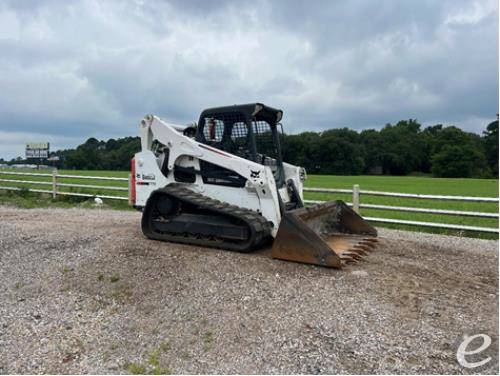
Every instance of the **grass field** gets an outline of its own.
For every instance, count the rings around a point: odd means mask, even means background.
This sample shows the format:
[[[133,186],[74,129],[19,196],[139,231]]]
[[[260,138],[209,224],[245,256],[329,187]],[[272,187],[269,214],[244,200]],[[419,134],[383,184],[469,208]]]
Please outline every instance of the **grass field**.
[[[306,187],[314,187],[352,189],[353,184],[358,184],[361,190],[367,190],[438,195],[498,197],[498,179],[448,179],[406,176],[400,177],[390,176],[308,176]],[[429,200],[361,195],[360,203],[427,208],[498,213],[498,203],[491,203]],[[498,220],[493,218],[465,217],[446,215],[390,211],[386,210],[360,209],[363,216],[412,220],[426,222],[436,222],[485,227],[498,227]],[[380,226],[443,233],[454,235],[476,236],[488,238],[498,238],[495,234],[460,232],[455,230],[437,229],[426,227],[405,226],[379,223]],[[309,199],[324,200],[341,199],[347,201],[352,201],[351,195],[345,194],[306,193],[305,197]]]
[[[358,184],[362,190],[445,195],[493,197],[498,197],[498,179],[443,179],[424,177],[407,176],[403,177],[385,176],[329,176],[311,175],[306,182],[306,187],[315,187],[352,189],[353,184]],[[457,210],[498,213],[498,203],[489,203],[412,199],[361,195],[361,203]],[[421,213],[400,212],[383,210],[362,209],[360,213],[364,216],[459,224],[486,227],[498,227],[498,220],[494,218],[464,217]],[[490,238],[498,238],[495,234],[457,232],[456,230],[448,230],[409,226],[386,224],[379,223],[380,226],[451,234],[456,235],[476,236]],[[127,181],[103,181],[73,178],[66,178],[58,180],[64,183],[87,184],[102,186],[114,186],[127,187]],[[85,171],[59,170],[59,174],[123,177],[128,177],[128,171]],[[305,199],[326,200],[339,199],[350,202],[352,199],[350,194],[335,194],[313,193],[306,192]],[[61,191],[87,192],[126,197],[128,192],[122,191],[60,187]],[[7,175],[1,174],[0,178],[7,179],[44,181],[51,182],[51,177],[42,177]],[[27,184],[0,182],[0,186],[15,186],[50,190],[51,186]],[[72,203],[82,201],[82,199],[65,197],[51,204],[58,205],[68,205]],[[109,205],[116,208],[126,208],[128,203],[110,200],[105,200]],[[27,197],[25,205],[37,206],[42,204],[42,199],[33,204],[33,195],[23,194]],[[0,203],[12,201],[15,195],[7,195],[3,192],[0,196]],[[1,171],[32,172],[38,172],[31,170],[3,170]],[[39,172],[51,174],[50,170],[44,170]]]

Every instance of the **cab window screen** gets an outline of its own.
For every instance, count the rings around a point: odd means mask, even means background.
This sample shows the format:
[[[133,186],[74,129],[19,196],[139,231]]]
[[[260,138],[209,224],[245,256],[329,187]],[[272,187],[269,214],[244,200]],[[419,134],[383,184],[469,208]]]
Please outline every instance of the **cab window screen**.
[[[255,136],[256,143],[257,153],[275,159],[278,157],[278,152],[276,144],[274,141],[274,136],[271,127],[267,122],[263,121],[253,121],[252,125]]]
[[[205,118],[203,131],[204,137],[207,141],[213,141],[220,142],[222,139],[224,131],[224,122],[219,119],[209,118]]]
[[[247,142],[248,132],[247,125],[243,122],[237,122],[233,124],[233,125],[231,133],[231,138],[233,142],[239,146],[246,146]]]

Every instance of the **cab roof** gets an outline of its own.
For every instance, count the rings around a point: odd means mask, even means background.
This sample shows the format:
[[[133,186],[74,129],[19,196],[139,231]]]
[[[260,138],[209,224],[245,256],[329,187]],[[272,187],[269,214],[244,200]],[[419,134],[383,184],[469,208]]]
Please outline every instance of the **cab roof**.
[[[260,120],[265,121],[271,125],[279,123],[282,118],[283,114],[282,110],[267,106],[261,103],[250,103],[246,104],[238,104],[226,106],[209,108],[202,111],[200,115],[200,119],[208,117],[212,115],[226,113],[235,113],[235,112],[243,114],[249,119],[258,121]]]

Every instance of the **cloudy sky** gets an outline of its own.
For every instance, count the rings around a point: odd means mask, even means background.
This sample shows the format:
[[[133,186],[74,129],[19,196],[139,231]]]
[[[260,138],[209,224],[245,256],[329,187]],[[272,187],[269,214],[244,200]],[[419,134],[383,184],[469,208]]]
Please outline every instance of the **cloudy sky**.
[[[498,1],[418,0],[270,1],[181,1],[100,1],[2,0],[0,6],[0,157],[9,158],[24,154],[24,143],[30,141],[51,141],[52,149],[76,146],[91,136],[103,139],[137,134],[137,125],[144,114],[153,113],[173,122],[186,123],[196,120],[201,109],[212,106],[259,101],[285,110],[284,127],[289,132],[347,126],[356,129],[379,128],[386,123],[414,117],[427,125],[438,123],[454,124],[479,133],[498,113]]]

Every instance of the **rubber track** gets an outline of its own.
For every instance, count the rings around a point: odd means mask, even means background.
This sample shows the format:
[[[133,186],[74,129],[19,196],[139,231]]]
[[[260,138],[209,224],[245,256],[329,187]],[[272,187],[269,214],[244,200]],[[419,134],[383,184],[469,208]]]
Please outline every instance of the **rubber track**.
[[[143,211],[142,224],[142,228],[144,235],[151,239],[205,246],[225,249],[242,252],[248,252],[262,246],[271,237],[271,224],[262,216],[258,213],[249,209],[243,208],[233,205],[208,197],[177,184],[171,184],[152,193]],[[175,198],[182,203],[188,203],[192,205],[197,209],[207,210],[220,215],[236,218],[244,222],[249,227],[250,239],[240,242],[228,242],[221,239],[216,240],[201,236],[200,234],[185,234],[181,235],[160,233],[153,230],[152,223],[152,214],[155,208],[151,207],[155,201],[152,196],[164,194]]]

